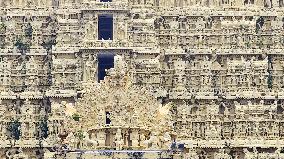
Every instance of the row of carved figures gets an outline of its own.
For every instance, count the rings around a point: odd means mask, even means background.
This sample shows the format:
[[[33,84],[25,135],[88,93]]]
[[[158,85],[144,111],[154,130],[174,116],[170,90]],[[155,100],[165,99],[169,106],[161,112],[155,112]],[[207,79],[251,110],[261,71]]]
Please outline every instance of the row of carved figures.
[[[266,158],[271,159],[282,159],[284,156],[282,152],[282,148],[281,147],[273,149],[272,151],[268,151],[268,150],[255,147],[251,148],[242,148],[231,150],[226,148],[212,149],[201,148],[193,149],[195,148],[188,149],[188,152],[183,154],[185,159],[201,159],[199,158],[206,159],[257,159],[255,158],[264,159]],[[53,152],[37,150],[32,151],[28,152],[28,151],[22,148],[17,148],[11,149],[7,151],[5,150],[1,150],[1,157],[6,158],[19,158],[23,159],[34,158],[40,158],[44,156],[45,159],[51,158],[67,156],[71,158],[76,158],[77,153],[63,153],[59,146],[55,150],[58,152]],[[108,153],[103,151],[97,154],[93,154],[81,152],[81,156],[86,156],[94,158],[103,158],[115,155],[114,152]],[[133,156],[145,157],[147,154],[137,152],[138,155]],[[161,154],[156,153],[157,156],[161,156]],[[131,154],[127,154],[126,156],[130,157]],[[165,153],[163,156],[167,154]]]
[[[198,7],[196,6],[203,7],[217,7],[226,5],[235,6],[239,7],[247,5],[254,5],[260,7],[282,7],[283,5],[283,1],[281,0],[263,0],[265,1],[258,0],[252,1],[254,0],[239,0],[241,1],[233,0],[161,0],[157,1],[151,0],[131,0],[128,4],[135,5],[153,5],[165,7],[182,7],[191,6]],[[52,5],[63,6],[70,4],[69,5],[74,3],[79,4],[83,2],[87,3],[92,1],[84,1],[80,0],[72,1],[71,0],[59,1],[52,2],[51,0],[31,0],[27,1],[15,0],[1,0],[0,4],[4,5],[8,7],[15,6],[23,6],[28,7],[37,6],[35,5],[41,6],[48,7]],[[124,3],[127,1],[120,1]],[[110,2],[112,1],[108,1],[106,2]],[[96,1],[99,2],[101,1]]]
[[[217,7],[226,6],[238,7],[242,7],[252,5],[256,7],[268,7],[266,8],[275,7],[283,7],[283,0],[160,0],[159,3],[160,6],[167,7],[171,6],[172,7],[185,7],[189,6],[200,7],[213,7],[211,8]],[[138,0],[137,0],[138,2],[140,1]]]
[[[279,16],[276,17],[272,19],[273,18],[267,18],[259,16],[254,16],[248,19],[247,17],[243,16],[229,16],[230,18],[226,17],[226,18],[221,16],[219,17],[212,17],[208,16],[202,17],[194,17],[194,19],[189,17],[184,17],[179,16],[181,17],[166,18],[168,17],[157,17],[155,23],[156,28],[163,29],[170,29],[174,30],[181,29],[194,29],[198,30],[205,29],[242,29],[240,28],[250,29],[253,31],[256,29],[262,29],[266,28],[266,30],[272,29],[275,30],[283,29],[283,20],[282,22],[283,17]],[[272,25],[264,24],[264,22],[270,23]],[[196,27],[191,27],[194,26]]]
[[[189,149],[189,151],[185,156],[186,159],[196,159],[200,158],[207,159],[211,158],[214,159],[260,159],[266,159],[264,158],[273,159],[282,159],[284,156],[284,154],[282,152],[282,148],[280,147],[272,151],[267,151],[266,149],[262,149],[255,147],[251,148],[243,148],[232,150],[230,150],[225,148],[215,149],[215,150],[196,148],[198,149]]]
[[[182,125],[178,124],[179,126],[176,128],[180,131],[178,133],[179,138],[191,139],[195,140],[199,139],[210,140],[219,140],[223,139],[234,140],[239,140],[237,139],[243,140],[248,138],[255,139],[278,139],[283,140],[284,135],[283,128],[283,123],[280,124],[268,121],[264,122],[255,121],[253,122],[247,121],[251,119],[242,119],[245,121],[235,121],[233,122],[213,124],[216,121],[200,122],[190,122],[190,118],[189,120]]]

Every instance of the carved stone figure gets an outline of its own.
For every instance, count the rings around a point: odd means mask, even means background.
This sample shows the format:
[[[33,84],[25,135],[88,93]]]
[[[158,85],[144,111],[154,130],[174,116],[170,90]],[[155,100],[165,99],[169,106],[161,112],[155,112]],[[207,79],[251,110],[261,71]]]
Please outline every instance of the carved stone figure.
[[[196,24],[196,28],[197,30],[201,30],[205,28],[205,23],[206,23],[203,18],[199,17],[197,20]]]
[[[275,30],[283,29],[283,20],[282,22],[281,17],[276,17],[275,20],[271,21],[271,28]]]
[[[160,149],[159,148],[159,140],[157,132],[153,132],[151,135],[149,140],[147,141],[148,145],[152,145],[149,147],[149,149],[154,150]]]
[[[166,132],[163,137],[164,142],[163,143],[163,148],[167,150],[170,149],[171,144],[172,142],[171,137],[169,133],[170,132]]]
[[[125,22],[118,22],[117,26],[118,24],[117,28],[118,28],[117,36],[118,34],[118,39],[121,40],[125,40],[127,31],[127,27]]]
[[[18,153],[13,155],[12,158],[15,159],[28,159],[29,158],[27,154],[26,156],[25,152],[24,154],[22,148],[19,148]]]
[[[94,80],[96,71],[96,56],[92,56],[90,53],[89,55],[85,65],[86,66],[85,69],[84,77],[84,81],[93,80]]]
[[[88,40],[94,40],[96,36],[94,25],[93,21],[90,21],[86,24],[85,29],[85,38]]]
[[[186,159],[198,159],[199,157],[197,153],[196,154],[196,150],[192,149],[190,149],[188,153],[186,155]]]
[[[130,136],[131,138],[133,148],[134,147],[139,147],[139,132],[137,131],[133,131]]]
[[[272,6],[271,1],[269,0],[265,0],[264,3],[265,1],[264,5],[269,8],[273,7]]]
[[[76,138],[73,132],[72,132],[69,134],[68,135],[66,138],[66,142],[70,147],[74,149],[75,148],[77,148],[77,143]]]
[[[97,134],[98,142],[98,146],[103,147],[105,146],[105,132],[103,131],[99,131]]]
[[[121,129],[117,129],[117,131],[115,137],[116,150],[122,150],[123,142],[122,136],[121,133]]]

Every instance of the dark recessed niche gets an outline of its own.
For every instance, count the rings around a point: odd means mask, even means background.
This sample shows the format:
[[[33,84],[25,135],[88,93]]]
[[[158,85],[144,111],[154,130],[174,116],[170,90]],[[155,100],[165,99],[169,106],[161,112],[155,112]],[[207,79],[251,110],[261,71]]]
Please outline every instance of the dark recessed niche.
[[[105,75],[106,77],[106,73],[105,69],[109,69],[114,67],[114,54],[109,53],[105,53],[103,54],[99,54],[98,57],[98,82],[100,82],[100,80],[104,80]]]
[[[109,115],[110,117],[110,112],[106,112],[106,125],[109,125],[111,122],[110,118]]]
[[[112,40],[113,38],[113,16],[111,15],[99,15],[98,20],[98,40]]]

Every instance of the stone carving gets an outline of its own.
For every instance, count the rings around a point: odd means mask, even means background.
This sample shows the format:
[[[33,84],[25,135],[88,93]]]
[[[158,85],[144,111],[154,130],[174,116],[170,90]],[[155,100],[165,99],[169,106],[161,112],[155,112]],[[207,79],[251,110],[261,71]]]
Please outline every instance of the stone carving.
[[[89,55],[85,65],[84,81],[90,80],[94,80],[95,79],[96,71],[96,60],[97,62],[96,56],[92,56],[90,53]]]
[[[91,81],[84,86],[86,86],[85,91],[84,98],[80,99],[77,106],[77,111],[82,118],[80,119],[82,128],[90,132],[91,131],[105,127],[119,127],[115,133],[114,142],[117,150],[121,150],[124,145],[125,147],[124,137],[121,133],[128,129],[134,131],[130,135],[133,147],[139,147],[138,136],[144,131],[137,131],[137,129],[148,131],[144,128],[151,127],[155,132],[147,142],[146,147],[153,147],[157,149],[161,148],[159,136],[161,134],[166,133],[164,139],[165,145],[168,145],[171,140],[169,133],[171,132],[171,127],[169,127],[171,118],[170,115],[171,103],[163,106],[158,103],[153,96],[145,97],[141,96],[140,93],[144,94],[147,93],[141,90],[141,92],[134,87],[128,84],[128,73],[125,67],[125,62],[121,56],[115,56],[115,67],[109,72],[110,76],[105,79],[100,87],[97,87],[98,90],[89,89],[87,86],[92,87]],[[104,138],[102,135],[103,131],[97,132],[98,143],[99,147],[104,147]],[[146,107],[137,107],[138,103],[152,104]],[[129,101],[130,96],[132,103],[124,103],[125,101]],[[132,109],[136,110],[130,112],[124,111]],[[149,112],[154,112],[155,116],[147,113]],[[109,91],[112,86],[115,91]],[[125,94],[118,93],[123,90]],[[92,101],[88,101],[84,99],[92,99]],[[92,119],[98,119],[94,123]],[[134,121],[138,124],[132,125]],[[102,93],[100,94],[95,93],[97,91]],[[109,99],[113,99],[112,101],[106,100]],[[105,123],[108,119],[110,122]],[[89,111],[93,109],[93,113]],[[109,113],[107,117],[105,113]],[[53,110],[57,110],[54,107]],[[85,115],[82,113],[88,113]],[[157,105],[153,107],[152,105]]]
[[[96,36],[95,28],[94,23],[93,21],[88,21],[85,27],[85,38],[88,40],[95,40]]]
[[[134,147],[139,147],[139,132],[134,130],[131,134],[130,136],[131,138],[133,148]],[[139,123],[135,124],[136,125]]]
[[[102,2],[97,0],[52,1],[40,0],[0,0],[0,125],[0,158],[73,158],[71,151],[82,150],[102,150],[109,149],[124,150],[128,149],[139,150],[159,150],[173,154],[175,158],[178,153],[183,153],[186,158],[283,158],[282,147],[284,143],[283,101],[284,97],[283,56],[283,0],[144,0]],[[105,24],[100,16],[108,14],[113,16],[111,24]],[[113,39],[97,40],[100,34],[113,35]],[[113,59],[105,62],[102,54],[115,55]],[[104,29],[113,24],[113,30]],[[99,76],[103,76],[104,80],[98,81]],[[93,154],[87,152],[81,156]],[[114,158],[127,158],[123,157],[112,156]],[[66,152],[65,157],[59,155]],[[115,68],[110,68],[113,62]],[[95,155],[90,158],[100,158]]]
[[[275,30],[279,30],[283,29],[283,23],[282,19],[281,21],[282,17],[275,17],[275,20],[271,21],[271,28]]]
[[[117,25],[118,29],[117,34],[118,35],[117,39],[123,41],[125,41],[127,37],[126,38],[127,34],[127,23],[126,25],[125,21],[121,22],[118,22]]]
[[[264,5],[269,8],[273,7],[272,6],[272,4],[270,0],[265,0],[265,1]]]
[[[27,154],[23,153],[23,152],[22,148],[19,148],[18,152],[16,154],[9,156],[9,158],[18,159],[28,159],[29,158]]]
[[[122,150],[123,142],[124,142],[122,138],[121,131],[121,129],[117,129],[117,131],[115,137],[116,150]]]

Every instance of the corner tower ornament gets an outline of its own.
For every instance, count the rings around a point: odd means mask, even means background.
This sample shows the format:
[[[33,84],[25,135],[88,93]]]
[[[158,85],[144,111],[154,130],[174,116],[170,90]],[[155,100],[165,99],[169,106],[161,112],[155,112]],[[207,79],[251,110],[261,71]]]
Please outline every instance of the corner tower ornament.
[[[168,149],[171,143],[171,137],[173,126],[171,118],[171,110],[173,104],[169,103],[163,106],[158,102],[156,98],[152,95],[144,88],[140,88],[136,86],[132,85],[125,62],[121,56],[117,55],[115,59],[114,67],[107,71],[109,76],[106,76],[104,80],[99,83],[91,81],[87,82],[84,86],[83,93],[83,97],[79,99],[76,105],[76,111],[66,124],[70,133],[65,140],[66,143],[73,148],[86,149],[104,149],[109,148],[118,150],[129,149],[129,148],[139,150],[148,149],[155,150]],[[74,144],[75,137],[81,144]],[[75,121],[74,115],[75,116],[79,117],[79,120]],[[71,145],[80,145],[74,147]]]

